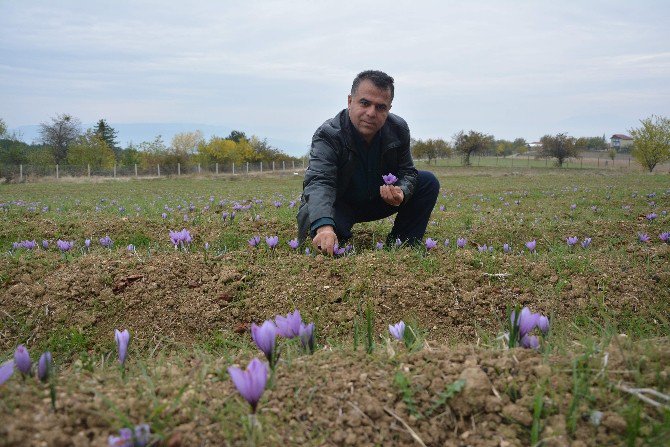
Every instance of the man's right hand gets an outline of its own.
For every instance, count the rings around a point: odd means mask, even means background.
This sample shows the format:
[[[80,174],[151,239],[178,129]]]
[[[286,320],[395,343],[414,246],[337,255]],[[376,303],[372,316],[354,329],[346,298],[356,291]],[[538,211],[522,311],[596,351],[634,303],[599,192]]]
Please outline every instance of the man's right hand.
[[[316,230],[316,234],[313,240],[313,245],[315,249],[328,254],[332,256],[334,251],[334,246],[338,241],[335,231],[333,226],[329,225],[325,225],[320,227]]]

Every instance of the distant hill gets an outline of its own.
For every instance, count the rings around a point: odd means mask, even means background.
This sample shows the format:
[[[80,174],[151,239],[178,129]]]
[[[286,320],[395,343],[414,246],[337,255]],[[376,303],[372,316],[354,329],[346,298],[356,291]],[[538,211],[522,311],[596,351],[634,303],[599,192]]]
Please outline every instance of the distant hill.
[[[117,132],[117,139],[121,147],[125,147],[132,142],[136,145],[144,141],[153,141],[159,134],[168,146],[174,135],[180,133],[201,130],[207,140],[214,135],[222,137],[228,136],[233,129],[223,126],[189,123],[133,123],[127,124],[109,123]],[[266,138],[271,145],[292,156],[304,156],[308,149],[309,141],[299,142],[276,139],[262,135],[256,135],[261,138]],[[15,132],[21,140],[27,143],[39,141],[39,125],[26,125],[10,129],[10,133]],[[83,129],[94,127],[94,124],[82,124]]]

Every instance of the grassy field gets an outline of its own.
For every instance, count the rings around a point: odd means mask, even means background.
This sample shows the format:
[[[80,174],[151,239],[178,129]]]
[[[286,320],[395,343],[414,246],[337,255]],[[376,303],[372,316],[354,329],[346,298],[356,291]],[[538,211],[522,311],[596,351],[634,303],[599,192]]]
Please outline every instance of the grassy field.
[[[16,373],[0,387],[0,445],[103,445],[122,428],[148,423],[154,445],[544,445],[663,445],[670,436],[670,245],[661,239],[670,229],[670,185],[667,174],[650,175],[616,169],[553,169],[549,167],[483,166],[462,169],[439,162],[430,168],[441,180],[441,192],[425,237],[438,241],[437,248],[377,247],[392,226],[392,219],[357,225],[348,253],[333,259],[291,248],[302,177],[278,175],[140,180],[57,182],[0,185],[0,364],[12,359],[17,345],[26,345],[34,364],[42,352],[51,351],[55,366],[55,410],[50,406],[49,385]],[[315,327],[316,350],[311,356],[297,339],[279,339],[279,360],[253,418],[231,381],[227,368],[263,356],[250,337],[250,326],[296,310]],[[509,312],[516,304],[549,316],[551,329],[538,349],[506,348]],[[113,329],[128,329],[131,335],[128,359],[120,370]],[[392,338],[387,326],[405,320],[413,337],[405,344]],[[188,230],[193,240],[181,248],[172,245],[170,231]],[[57,248],[57,240],[74,242],[66,253]],[[34,250],[14,246],[23,241],[36,241]],[[273,235],[280,241],[273,250],[265,241]],[[108,235],[112,242],[107,248],[99,241]],[[255,235],[261,240],[255,248],[248,243]],[[579,240],[570,247],[567,237]]]

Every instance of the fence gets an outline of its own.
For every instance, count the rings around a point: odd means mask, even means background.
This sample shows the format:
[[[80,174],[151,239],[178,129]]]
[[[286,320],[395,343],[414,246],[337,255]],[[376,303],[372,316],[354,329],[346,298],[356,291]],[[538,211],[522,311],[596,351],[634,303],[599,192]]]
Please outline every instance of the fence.
[[[161,177],[198,176],[235,175],[270,174],[274,173],[283,174],[305,169],[306,163],[304,159],[300,161],[252,162],[223,164],[216,163],[211,165],[193,164],[184,165],[180,164],[143,166],[136,164],[132,166],[115,166],[111,168],[96,168],[89,165],[53,165],[49,166],[31,165],[0,165],[0,177],[6,181],[23,182],[33,181],[44,178],[54,179],[79,178],[154,178]]]

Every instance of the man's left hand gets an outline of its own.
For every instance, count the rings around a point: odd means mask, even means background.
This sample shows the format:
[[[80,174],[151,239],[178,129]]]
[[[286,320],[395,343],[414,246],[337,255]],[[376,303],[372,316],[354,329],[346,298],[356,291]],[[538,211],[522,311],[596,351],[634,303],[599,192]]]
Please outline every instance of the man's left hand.
[[[381,185],[380,188],[380,195],[384,201],[390,205],[394,206],[398,206],[402,203],[404,198],[404,194],[401,188],[397,186],[389,185]]]

